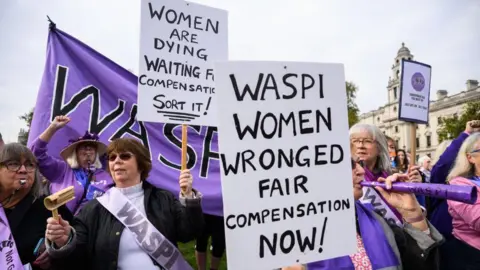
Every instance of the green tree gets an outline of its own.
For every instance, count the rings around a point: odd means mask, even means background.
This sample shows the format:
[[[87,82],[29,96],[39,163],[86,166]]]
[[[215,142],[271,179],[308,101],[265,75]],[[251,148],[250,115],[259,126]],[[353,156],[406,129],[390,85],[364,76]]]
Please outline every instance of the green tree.
[[[349,127],[353,126],[355,124],[359,121],[359,109],[355,101],[358,90],[357,86],[352,82],[346,82],[347,101],[348,107],[348,113]]]
[[[437,131],[439,138],[439,142],[456,138],[459,134],[465,130],[466,124],[468,121],[475,120],[480,120],[480,100],[475,102],[470,102],[465,105],[463,112],[460,116],[455,115],[455,116],[448,117],[442,118],[442,123],[441,121],[440,127]]]
[[[31,112],[26,113],[19,117],[21,120],[25,121],[26,124],[28,129],[24,130],[24,129],[21,130],[18,137],[19,137],[19,142],[25,145],[26,145],[28,140],[29,132],[31,125],[31,121],[32,123],[34,109],[33,108],[29,111]]]

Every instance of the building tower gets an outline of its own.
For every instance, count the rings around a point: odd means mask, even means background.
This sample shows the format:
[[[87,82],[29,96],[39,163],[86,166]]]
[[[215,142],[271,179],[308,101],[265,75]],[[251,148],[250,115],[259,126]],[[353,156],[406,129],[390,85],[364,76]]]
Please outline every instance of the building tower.
[[[405,48],[405,43],[402,43],[402,47],[398,51],[397,55],[394,60],[394,64],[393,64],[391,69],[392,71],[392,75],[389,79],[387,87],[388,91],[388,104],[397,103],[398,104],[401,73],[401,60],[404,59],[409,60],[413,60],[413,56],[410,51],[406,46]]]

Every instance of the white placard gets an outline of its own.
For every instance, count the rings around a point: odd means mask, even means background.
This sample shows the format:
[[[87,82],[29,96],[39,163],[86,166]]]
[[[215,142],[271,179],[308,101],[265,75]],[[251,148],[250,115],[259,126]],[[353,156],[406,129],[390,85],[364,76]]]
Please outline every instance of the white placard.
[[[228,265],[228,270],[261,269],[272,269],[296,264],[317,261],[352,254],[356,251],[356,235],[352,180],[346,91],[343,64],[290,63],[272,62],[222,62],[215,65],[216,86],[221,89],[218,93],[218,126],[222,168],[222,185]]]
[[[399,120],[424,124],[428,124],[429,118],[430,85],[431,81],[431,66],[418,62],[407,60],[402,60],[402,71],[400,91],[399,110],[398,116]]]
[[[213,61],[224,61],[228,59],[228,39],[227,35],[228,25],[228,15],[227,11],[184,1],[172,0],[155,1],[151,0],[141,0],[141,27],[138,87],[138,111],[137,120],[143,121],[212,126],[216,126],[217,115],[213,65]]]

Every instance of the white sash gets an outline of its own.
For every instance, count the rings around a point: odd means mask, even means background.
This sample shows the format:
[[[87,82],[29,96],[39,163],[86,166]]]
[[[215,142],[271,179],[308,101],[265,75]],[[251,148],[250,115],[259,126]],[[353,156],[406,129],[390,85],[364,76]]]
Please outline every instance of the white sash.
[[[135,239],[138,245],[152,258],[165,269],[172,270],[194,270],[184,259],[176,247],[165,238],[148,220],[129,200],[126,196],[124,196],[117,188],[111,188],[102,196],[96,199],[131,232],[136,236]]]
[[[360,201],[365,204],[366,203],[370,203],[374,208],[375,212],[382,216],[388,223],[397,225],[403,229],[403,222],[395,214],[392,210],[385,202],[374,188],[368,187],[363,187],[363,195]]]
[[[19,256],[13,236],[10,229],[9,224],[7,219],[2,205],[0,203],[0,269],[5,270],[23,270],[24,268]]]

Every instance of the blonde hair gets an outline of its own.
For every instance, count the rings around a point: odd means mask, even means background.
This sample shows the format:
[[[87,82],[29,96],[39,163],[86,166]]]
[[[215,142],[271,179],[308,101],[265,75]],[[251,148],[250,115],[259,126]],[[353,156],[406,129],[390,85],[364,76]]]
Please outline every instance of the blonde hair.
[[[389,174],[391,174],[391,166],[387,141],[386,137],[379,128],[373,125],[365,124],[356,124],[351,127],[349,132],[350,136],[366,131],[375,140],[378,152],[377,160],[374,169],[381,171],[385,171]]]
[[[467,159],[467,154],[473,151],[476,143],[480,141],[480,133],[474,133],[468,137],[464,142],[461,147],[459,151],[454,165],[447,178],[447,183],[451,180],[456,177],[461,177],[468,178],[473,176],[475,168]]]
[[[76,151],[73,151],[71,155],[66,160],[67,164],[73,169],[76,169],[80,167],[80,166],[77,159]],[[97,169],[101,169],[102,167],[102,165],[100,161],[98,153],[96,153],[96,155],[94,163],[92,165]]]
[[[434,158],[432,161],[432,165],[433,165],[438,162],[438,161],[440,157],[448,147],[451,144],[452,140],[445,140],[436,147],[436,150],[434,154]]]

